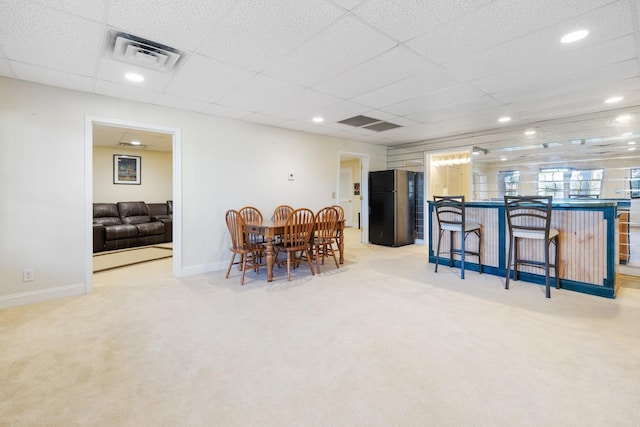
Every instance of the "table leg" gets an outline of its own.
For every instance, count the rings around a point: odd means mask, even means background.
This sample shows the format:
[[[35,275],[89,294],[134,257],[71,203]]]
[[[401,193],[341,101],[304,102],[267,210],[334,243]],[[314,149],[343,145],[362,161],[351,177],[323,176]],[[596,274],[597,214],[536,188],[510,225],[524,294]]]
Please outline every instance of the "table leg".
[[[273,281],[273,266],[275,261],[274,257],[273,238],[266,238],[266,252],[267,274],[267,278],[268,282]]]
[[[339,263],[342,264],[344,263],[344,229],[342,229],[340,234],[340,238],[338,239],[339,257]]]

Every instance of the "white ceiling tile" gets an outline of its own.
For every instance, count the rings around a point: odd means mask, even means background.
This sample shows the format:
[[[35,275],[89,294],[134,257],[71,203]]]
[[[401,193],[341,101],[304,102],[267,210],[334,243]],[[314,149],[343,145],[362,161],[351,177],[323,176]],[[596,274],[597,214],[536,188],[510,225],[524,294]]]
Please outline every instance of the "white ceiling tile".
[[[319,111],[330,105],[337,104],[342,101],[340,99],[308,89],[300,93],[268,107],[261,111],[263,114],[292,119],[297,118],[301,118],[304,124],[308,119],[309,123],[313,117],[317,115]]]
[[[79,16],[96,21],[101,21],[105,12],[105,0],[34,0],[33,2]]]
[[[395,46],[394,42],[360,21],[348,15],[340,19],[283,60],[265,70],[265,74],[306,86],[311,86],[322,82],[386,51]]]
[[[243,118],[245,121],[273,126],[278,126],[287,121],[286,119],[281,118],[263,114],[261,113],[253,113],[248,115]]]
[[[424,72],[433,67],[416,54],[401,46],[397,46],[392,49],[324,82],[314,86],[314,89],[336,96],[348,99],[407,78]],[[397,66],[403,64],[402,68]]]
[[[146,68],[139,67],[130,63],[107,58],[101,58],[99,62],[97,71],[95,75],[99,79],[121,84],[129,84],[125,77],[125,73],[137,73],[141,75],[145,78],[144,82],[137,83],[136,85],[145,89],[157,91],[162,91],[171,81],[174,76],[170,73],[153,70]]]
[[[99,23],[27,2],[16,2],[4,8],[0,16],[0,45],[7,58],[12,60],[88,76],[93,73],[97,59],[101,52],[103,33],[103,27]]]
[[[551,26],[538,31],[474,54],[461,56],[442,66],[446,69],[466,80],[473,80],[502,72],[506,70],[521,67],[544,60],[562,55],[633,33],[629,4],[625,2],[616,2],[565,22],[561,25]],[[591,34],[584,40],[572,45],[565,45],[559,42],[560,38],[566,33],[568,28],[592,28]]]
[[[202,113],[209,114],[214,116],[223,117],[237,119],[243,119],[251,115],[251,112],[241,109],[237,109],[230,107],[226,107],[215,104],[210,104]]]
[[[367,0],[333,0],[333,2],[346,9],[346,10],[350,10]]]
[[[443,106],[438,106],[430,107],[415,113],[407,115],[406,117],[420,123],[430,123],[435,120],[440,120],[452,118],[461,118],[465,120],[469,117],[478,115],[479,111],[486,115],[489,110],[488,114],[497,118],[499,113],[494,112],[506,108],[490,96],[483,96],[481,97],[473,98],[456,103]]]
[[[0,0],[0,75],[174,108],[350,139],[388,145],[496,128],[503,137],[507,132],[495,122],[499,114],[512,115],[511,128],[590,111],[635,107],[640,101],[640,77],[634,28],[640,28],[640,1],[636,0],[393,0],[138,0]],[[146,82],[136,85],[121,83],[125,65],[103,54],[107,31],[124,31],[187,51],[185,62],[170,73],[145,72]],[[334,122],[360,113],[402,125],[399,129],[379,133]],[[580,26],[591,30],[589,37],[571,46],[557,43],[561,35]],[[624,102],[607,107],[602,102],[608,95],[623,95]],[[319,126],[309,121],[317,113],[327,120]],[[404,45],[397,39],[411,39]]]
[[[241,0],[221,23],[214,26],[206,41],[199,48],[200,53],[234,65],[256,71],[260,71],[277,60],[281,58],[315,35],[346,12],[327,2],[319,2],[315,0],[275,0],[267,1]],[[222,44],[219,40],[226,40]]]
[[[137,87],[134,85],[120,84],[108,81],[96,80],[94,84],[94,91],[99,94],[119,98],[147,103],[152,103],[158,97],[159,93],[154,91],[147,90],[141,87]]]
[[[248,71],[243,70],[200,55],[192,55],[182,67],[179,73],[173,80],[170,85],[166,88],[165,92],[178,96],[189,97],[203,101],[214,102],[231,92],[236,88],[250,79],[255,74]]]
[[[454,19],[489,3],[494,0],[449,0],[445,2],[438,0],[371,0],[354,9],[354,13],[383,31],[395,39],[404,42],[426,32],[430,29],[444,25]]]
[[[383,107],[384,111],[399,115],[406,115],[418,111],[432,110],[450,105],[460,104],[486,95],[485,93],[468,84],[463,84],[429,93],[390,105]]]
[[[441,89],[458,85],[462,82],[438,67],[432,67],[428,72],[395,83],[353,98],[352,101],[375,108],[379,108],[390,105],[428,93]]]
[[[488,93],[494,93],[502,90],[514,89],[541,82],[550,81],[561,76],[571,74],[577,70],[583,71],[590,69],[594,69],[604,65],[620,63],[636,57],[635,41],[634,36],[630,35],[606,42],[576,50],[559,58],[551,58],[533,63],[484,78],[473,81],[474,86]]]
[[[552,80],[546,80],[501,91],[491,96],[505,104],[512,104],[524,101],[531,100],[542,103],[546,97],[553,97],[563,95],[567,97],[567,93],[574,92],[570,97],[575,98],[577,94],[588,95],[594,93],[601,97],[613,96],[620,88],[625,88],[628,81],[637,75],[638,68],[637,61],[633,59],[602,68],[583,70],[565,75]],[[633,81],[628,84],[633,85]]]
[[[168,94],[160,94],[155,101],[157,104],[169,107],[188,111],[201,112],[211,105],[206,102],[189,98],[186,98]]]
[[[221,105],[225,105],[237,108],[242,108],[249,111],[256,112],[263,110],[272,105],[303,92],[305,89],[301,87],[281,82],[266,76],[259,74],[245,82],[227,95],[221,98],[217,103]]]
[[[364,113],[365,116],[372,117],[398,125],[403,126],[408,126],[415,125],[416,122],[407,118],[403,117],[381,110],[372,110]]]
[[[359,104],[348,101],[341,101],[317,110],[317,115],[323,117],[326,123],[335,122],[349,118],[357,115],[361,115],[367,108]]]
[[[524,35],[561,22],[570,18],[608,4],[612,0],[538,0],[534,1],[526,0],[497,0],[471,14],[466,15],[408,42],[408,46],[436,63],[443,63],[450,62],[464,55],[484,50]]]
[[[67,73],[61,71],[48,69],[19,62],[11,62],[11,67],[15,73],[25,80],[47,85],[81,91],[92,92],[94,79],[90,77]]]
[[[185,0],[112,0],[109,9],[108,24],[125,32],[182,50],[194,50],[200,45],[210,31],[222,18],[234,4],[234,0],[218,0],[214,2]]]

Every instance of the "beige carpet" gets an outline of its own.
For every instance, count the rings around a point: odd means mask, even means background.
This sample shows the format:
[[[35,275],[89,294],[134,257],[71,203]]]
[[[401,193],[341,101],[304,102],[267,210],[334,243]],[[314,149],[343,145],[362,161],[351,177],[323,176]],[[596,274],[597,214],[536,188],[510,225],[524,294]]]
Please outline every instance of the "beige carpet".
[[[116,268],[122,267],[149,261],[172,257],[172,246],[169,242],[168,244],[149,246],[97,253],[93,255],[93,271],[94,273]]]
[[[238,270],[226,281],[223,271],[178,279],[170,277],[172,264],[169,258],[96,274],[93,294],[0,311],[0,426],[589,426],[639,426],[640,418],[640,288],[622,287],[616,300],[552,289],[552,299],[544,299],[544,287],[518,281],[506,292],[502,278],[469,272],[465,281],[459,279],[459,270],[444,267],[435,275],[423,246],[392,248],[357,244],[348,236],[345,265],[338,270],[328,262],[322,274],[311,277],[308,268],[297,268],[292,281],[286,282],[286,269],[277,270],[277,280],[267,284],[264,271],[247,273],[247,283],[241,287]]]

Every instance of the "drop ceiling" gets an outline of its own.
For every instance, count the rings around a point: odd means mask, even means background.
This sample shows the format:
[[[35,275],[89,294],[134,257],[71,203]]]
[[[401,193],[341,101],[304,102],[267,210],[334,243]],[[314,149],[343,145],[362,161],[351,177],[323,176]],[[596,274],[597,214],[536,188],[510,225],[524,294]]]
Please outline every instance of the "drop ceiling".
[[[0,5],[0,76],[224,117],[388,146],[467,135],[502,134],[501,139],[512,140],[527,128],[548,129],[570,139],[596,137],[600,126],[613,123],[613,116],[640,104],[639,66],[640,0],[264,0],[150,0],[128,1],[90,0],[1,0]],[[113,56],[112,35],[122,32],[169,47],[182,55],[171,70],[163,71],[127,62]],[[339,123],[357,115],[399,126],[378,130]],[[586,27],[589,37],[573,44],[561,44],[559,40],[565,33]],[[143,74],[144,82],[134,84],[123,77],[128,71]],[[578,130],[574,129],[580,117],[599,118]],[[604,99],[618,94],[625,98],[617,104],[605,104]],[[566,121],[573,127],[571,135],[561,129]],[[501,116],[512,117],[506,125],[497,123]],[[311,120],[318,116],[325,118],[321,124]]]

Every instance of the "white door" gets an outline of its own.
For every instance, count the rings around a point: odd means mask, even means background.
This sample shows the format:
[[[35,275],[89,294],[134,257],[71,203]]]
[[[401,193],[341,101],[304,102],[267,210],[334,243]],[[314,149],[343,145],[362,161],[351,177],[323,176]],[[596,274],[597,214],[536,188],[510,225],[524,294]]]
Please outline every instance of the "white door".
[[[338,203],[345,210],[345,227],[353,227],[353,178],[353,170],[350,168],[340,168],[339,199]]]

